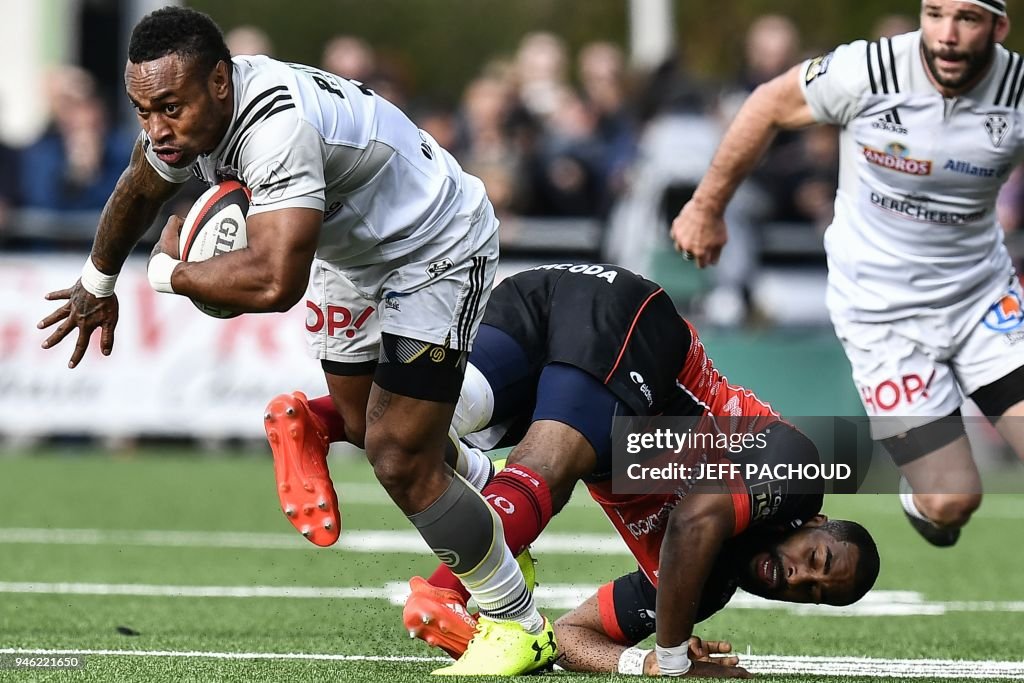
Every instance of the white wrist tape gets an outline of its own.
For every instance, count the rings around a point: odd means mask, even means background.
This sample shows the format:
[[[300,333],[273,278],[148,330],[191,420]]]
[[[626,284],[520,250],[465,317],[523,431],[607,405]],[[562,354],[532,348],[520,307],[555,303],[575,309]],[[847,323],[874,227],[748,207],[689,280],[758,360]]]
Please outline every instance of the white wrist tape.
[[[676,677],[685,675],[690,669],[692,665],[689,655],[689,642],[687,641],[680,645],[672,647],[663,647],[656,644],[656,655],[661,675]]]
[[[152,288],[157,292],[170,293],[175,293],[171,284],[171,277],[174,269],[181,261],[173,258],[165,253],[161,252],[152,257],[149,262],[148,271],[148,278]]]
[[[81,282],[84,289],[97,298],[103,298],[110,297],[114,292],[114,287],[118,274],[109,275],[102,272],[95,267],[90,255],[87,259],[83,267],[81,277]]]
[[[644,665],[647,655],[652,651],[634,647],[630,647],[621,653],[618,663],[618,673],[626,675],[644,675]]]

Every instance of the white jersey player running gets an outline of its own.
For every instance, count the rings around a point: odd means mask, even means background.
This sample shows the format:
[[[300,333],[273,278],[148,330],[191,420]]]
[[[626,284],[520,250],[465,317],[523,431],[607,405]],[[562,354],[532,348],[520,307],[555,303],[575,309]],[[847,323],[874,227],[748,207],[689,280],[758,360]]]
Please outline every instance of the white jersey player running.
[[[1024,456],[1024,425],[1007,417],[1024,416],[1024,321],[1021,290],[995,216],[995,201],[1001,186],[1024,155],[1023,58],[1000,45],[1010,30],[1004,0],[923,0],[920,31],[876,41],[856,41],[801,64],[755,91],[737,115],[700,187],[672,225],[677,248],[702,266],[716,263],[727,238],[722,212],[740,180],[751,170],[774,131],[821,123],[840,125],[840,173],[834,220],[824,236],[829,267],[828,306],[838,335],[846,351],[865,409],[872,418],[873,436],[884,443],[909,483],[900,499],[914,527],[935,545],[952,545],[981,500],[980,477],[972,459],[959,408],[965,396],[971,396],[1020,456]]]
[[[282,509],[295,527],[317,545],[329,545],[339,538],[340,511],[326,463],[327,441],[344,439],[364,447],[379,481],[433,550],[474,595],[483,616],[473,643],[458,662],[435,673],[447,675],[515,675],[551,665],[557,655],[551,624],[538,613],[521,571],[503,541],[502,523],[464,475],[481,487],[492,469],[485,457],[451,448],[447,437],[468,354],[483,314],[497,263],[497,221],[480,181],[464,173],[453,158],[400,111],[365,86],[310,67],[254,56],[230,57],[219,28],[207,15],[183,7],[167,7],[147,15],[133,28],[124,81],[142,128],[131,163],[108,201],[80,282],[47,298],[69,300],[39,325],[61,324],[42,345],[49,348],[77,329],[78,337],[70,367],[80,362],[95,328],[102,328],[101,350],[110,353],[117,319],[116,274],[162,204],[193,174],[211,184],[232,177],[251,190],[246,248],[194,263],[177,260],[181,218],[171,217],[150,260],[149,275],[153,288],[240,313],[287,310],[305,298],[310,343],[325,372],[330,395],[311,402],[299,393],[274,398],[264,415]]]

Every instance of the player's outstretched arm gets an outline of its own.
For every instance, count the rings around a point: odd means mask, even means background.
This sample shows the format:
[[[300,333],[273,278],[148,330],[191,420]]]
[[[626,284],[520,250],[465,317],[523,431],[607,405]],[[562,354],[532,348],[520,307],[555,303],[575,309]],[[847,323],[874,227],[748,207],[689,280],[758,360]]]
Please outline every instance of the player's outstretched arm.
[[[177,262],[171,271],[170,282],[173,292],[212,306],[238,312],[267,312],[288,310],[304,296],[312,261],[315,254],[323,219],[323,211],[307,208],[284,208],[250,215],[246,220],[247,247],[198,262]],[[178,256],[178,235],[182,226],[181,218],[171,217],[164,229],[154,254],[159,250],[176,260]]]
[[[675,674],[688,668],[688,642],[693,634],[698,608],[705,583],[725,541],[730,538],[736,522],[732,499],[724,483],[707,484],[701,491],[692,491],[674,508],[667,521],[659,559],[659,580],[656,605],[656,632],[658,663],[663,674]]]
[[[39,323],[37,328],[44,329],[60,323],[41,345],[47,349],[59,343],[74,330],[78,329],[78,337],[68,366],[74,368],[83,358],[95,328],[101,328],[100,349],[106,356],[113,349],[114,331],[118,318],[118,302],[113,290],[116,277],[132,249],[154,220],[160,208],[180,187],[162,178],[147,161],[141,143],[136,144],[128,167],[122,174],[102,212],[92,250],[81,279],[69,288],[50,292],[45,296],[48,301],[67,301]]]
[[[601,618],[598,596],[594,595],[574,610],[562,616],[554,625],[556,636],[561,653],[557,664],[570,671],[604,673],[620,673],[620,661],[627,650],[632,649],[610,637],[606,631]],[[703,641],[696,637],[691,639],[690,657],[693,661],[691,671],[686,675],[713,678],[750,678],[750,673],[738,666],[738,657],[729,655],[732,649],[731,644],[725,641]],[[639,662],[645,675],[658,676],[659,672],[655,655],[652,650]]]
[[[749,175],[778,131],[811,125],[815,120],[800,86],[802,65],[797,65],[785,73],[758,87],[746,100],[727,131],[708,169],[692,198],[683,208],[672,224],[672,235],[678,250],[691,254],[699,267],[716,264],[727,239],[727,229],[723,218],[725,209],[740,183]]]

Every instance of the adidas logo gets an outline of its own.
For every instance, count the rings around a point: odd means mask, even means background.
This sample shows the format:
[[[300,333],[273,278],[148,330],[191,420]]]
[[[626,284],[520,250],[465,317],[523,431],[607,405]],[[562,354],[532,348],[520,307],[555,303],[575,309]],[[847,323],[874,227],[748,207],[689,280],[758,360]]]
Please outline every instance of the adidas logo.
[[[904,135],[908,135],[908,129],[901,124],[898,108],[894,107],[883,115],[878,117],[872,124],[872,128],[896,134]]]
[[[449,603],[444,603],[447,608],[461,619],[463,622],[472,627],[476,628],[476,620],[472,617],[461,603],[453,602],[447,602]]]

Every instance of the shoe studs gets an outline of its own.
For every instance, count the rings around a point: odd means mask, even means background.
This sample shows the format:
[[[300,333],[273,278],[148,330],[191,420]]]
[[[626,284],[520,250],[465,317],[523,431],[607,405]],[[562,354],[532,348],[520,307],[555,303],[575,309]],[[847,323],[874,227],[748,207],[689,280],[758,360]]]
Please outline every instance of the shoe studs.
[[[327,511],[328,509],[328,504],[326,500],[324,499],[320,499],[317,504],[317,507],[322,511]]]
[[[304,537],[308,539],[311,536],[312,532],[311,528],[307,525],[302,527],[301,532],[301,533]]]
[[[323,523],[323,525],[324,529],[329,531],[333,529],[333,521],[330,519],[325,519]]]
[[[290,518],[295,516],[296,512],[294,506],[290,505],[286,507],[284,511],[286,515]]]

